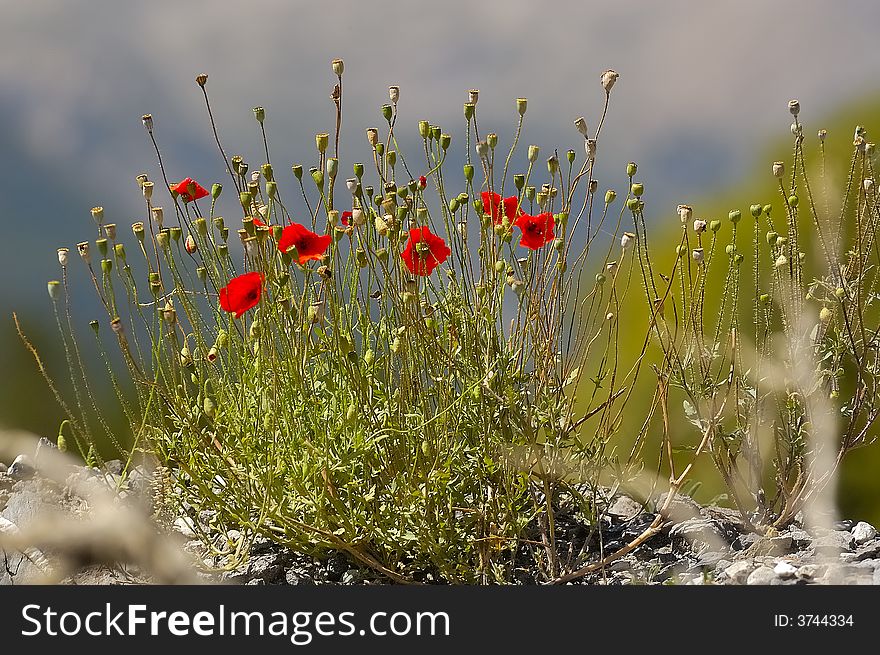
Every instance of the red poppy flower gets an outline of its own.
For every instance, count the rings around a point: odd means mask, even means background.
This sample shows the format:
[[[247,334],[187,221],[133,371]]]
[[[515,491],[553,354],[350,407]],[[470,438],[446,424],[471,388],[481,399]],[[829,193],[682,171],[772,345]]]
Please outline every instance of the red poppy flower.
[[[256,306],[259,302],[265,277],[263,273],[257,272],[251,272],[236,277],[229,281],[228,285],[220,289],[219,300],[221,308],[225,311],[235,313],[235,318],[239,318],[244,313]]]
[[[490,215],[494,224],[500,224],[505,215],[512,224],[518,217],[523,215],[522,211],[516,211],[519,203],[517,196],[508,197],[502,200],[500,194],[485,191],[481,193],[484,212]]]
[[[426,187],[427,183],[427,178],[424,176],[420,176],[418,181],[419,183],[420,188],[424,189]]]
[[[178,193],[185,203],[205,197],[210,195],[208,191],[191,178],[187,177],[177,184],[171,187],[172,191]],[[193,193],[190,193],[192,187]]]
[[[409,239],[401,257],[409,270],[412,274],[422,276],[429,276],[437,265],[445,261],[452,252],[443,239],[431,233],[427,226],[409,230]]]
[[[350,220],[352,217],[352,211],[343,211],[340,218],[342,226],[348,227],[350,224]]]
[[[266,223],[262,221],[259,217],[254,216],[253,218],[252,216],[252,222],[254,226],[258,227],[262,226],[266,226]]]
[[[553,214],[546,212],[535,216],[523,214],[516,220],[515,225],[522,230],[522,237],[520,241],[521,246],[534,250],[539,249],[554,239],[554,223]]]
[[[332,239],[331,235],[320,235],[309,230],[301,224],[291,224],[283,229],[277,248],[282,252],[287,252],[291,247],[295,247],[298,257],[298,262],[301,266],[310,260],[319,260],[328,248]]]

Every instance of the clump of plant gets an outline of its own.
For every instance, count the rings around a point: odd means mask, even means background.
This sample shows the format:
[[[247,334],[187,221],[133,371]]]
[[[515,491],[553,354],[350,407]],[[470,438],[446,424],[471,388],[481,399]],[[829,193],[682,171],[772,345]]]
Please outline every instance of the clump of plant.
[[[646,248],[639,256],[641,278],[652,315],[652,340],[662,351],[662,362],[654,368],[657,378],[655,401],[662,409],[662,433],[671,480],[688,474],[688,467],[676,467],[674,452],[685,448],[708,454],[726,484],[728,500],[739,510],[747,527],[763,533],[797,519],[818,520],[835,509],[828,499],[839,467],[846,453],[876,440],[875,423],[878,413],[878,375],[877,250],[878,207],[874,180],[874,148],[862,126],[856,128],[848,176],[838,204],[832,202],[833,187],[826,172],[825,129],[817,132],[818,175],[810,175],[798,100],[788,103],[792,116],[793,154],[789,170],[782,160],[773,163],[771,171],[779,190],[777,203],[751,205],[748,211],[731,210],[726,221],[697,219],[691,206],[680,205],[681,235],[672,269],[667,275],[656,275]],[[643,203],[630,202],[637,233],[644,234]],[[707,300],[707,280],[721,278],[721,297]],[[678,425],[682,417],[696,428],[695,439],[683,438]],[[672,397],[685,413],[668,406]]]
[[[554,579],[578,563],[557,553],[554,510],[565,492],[585,515],[593,516],[595,499],[580,482],[597,481],[626,396],[617,375],[615,309],[622,299],[610,246],[604,255],[609,273],[582,287],[587,254],[601,228],[616,239],[621,222],[604,229],[615,192],[598,192],[592,170],[616,72],[601,75],[606,109],[592,136],[583,117],[574,122],[583,139],[581,149],[541,157],[539,148],[518,143],[528,102],[517,98],[513,139],[502,152],[497,133],[480,130],[477,89],[469,92],[462,119],[464,168],[450,171],[453,134],[426,120],[416,122],[424,152],[408,157],[398,148],[400,89],[391,85],[381,127],[365,130],[373,159],[342,173],[343,62],[333,61],[335,133],[318,134],[312,159],[281,175],[271,161],[265,109],[253,108],[265,158],[258,167],[225,152],[214,123],[204,74],[197,77],[228,179],[207,189],[188,177],[175,177],[161,156],[152,115],[142,119],[157,156],[158,176],[138,176],[144,200],[144,219],[133,224],[134,249],[98,207],[92,210],[100,238],[76,246],[104,306],[135,394],[131,398],[106,349],[100,321],[92,322],[116,391],[131,424],[133,449],[150,451],[172,475],[175,501],[215,553],[245,555],[249,539],[260,534],[308,553],[334,548],[394,579],[406,581],[414,571],[429,570],[450,581],[510,580],[521,552],[530,550],[547,579]],[[64,425],[84,453],[95,459],[93,415],[101,415],[85,382],[67,302],[68,250],[60,249],[63,280],[48,285],[65,339],[77,400]],[[586,402],[574,399],[591,357],[601,360]],[[217,541],[216,535],[234,530],[246,538]],[[587,418],[600,427],[584,433]]]

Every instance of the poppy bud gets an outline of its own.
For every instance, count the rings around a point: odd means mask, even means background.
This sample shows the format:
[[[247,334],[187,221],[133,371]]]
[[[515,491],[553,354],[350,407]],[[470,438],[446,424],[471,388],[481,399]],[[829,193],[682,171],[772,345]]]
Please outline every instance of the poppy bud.
[[[526,198],[530,200],[534,200],[536,196],[536,190],[534,186],[527,186],[525,189],[525,194]]]
[[[680,245],[676,247],[676,254],[678,258],[680,258],[686,253],[686,249],[684,246]]]
[[[102,224],[104,212],[103,207],[93,207],[91,210],[91,214],[96,224],[100,226]]]
[[[381,236],[387,236],[388,232],[388,224],[386,219],[392,218],[387,215],[384,217],[377,215],[374,222],[377,233]]]
[[[794,195],[792,195],[788,197],[788,204],[790,207],[795,208],[798,206],[799,202],[798,196]]]
[[[594,139],[587,139],[585,142],[585,150],[587,158],[590,162],[595,161],[597,150],[597,141]]]
[[[743,263],[744,259],[744,257],[741,253],[737,253],[734,257],[734,264],[738,266]]]
[[[63,268],[67,266],[69,254],[69,249],[65,247],[57,248],[57,255],[59,264]]]
[[[632,241],[635,239],[636,235],[630,232],[624,232],[624,234],[622,235],[620,243],[623,250],[626,250]]]
[[[821,128],[818,132],[818,138],[820,142],[824,143],[824,142],[827,137],[827,130]]]
[[[735,224],[739,222],[741,218],[741,212],[738,210],[731,210],[728,215],[730,221]]]
[[[331,62],[331,67],[333,74],[340,78],[343,75],[344,69],[344,63],[342,59],[335,58]]]
[[[475,104],[471,103],[465,103],[464,106],[463,111],[466,121],[470,122],[474,115],[475,109]]]
[[[203,88],[205,87],[208,78],[208,74],[200,74],[196,76],[196,81],[199,86]]]
[[[340,214],[338,210],[329,210],[328,213],[328,220],[331,226],[336,226],[339,221],[339,216]]]
[[[264,178],[268,181],[274,181],[274,171],[272,165],[267,163],[261,165],[261,172]]]
[[[713,233],[717,233],[721,226],[721,221],[719,220],[712,220],[709,224],[709,228]]]
[[[89,242],[82,242],[77,244],[77,248],[80,256],[85,263],[90,265],[91,263],[90,245]]]
[[[643,184],[639,183],[633,183],[631,186],[631,192],[635,197],[639,197],[643,195],[644,189]]]
[[[640,208],[642,202],[637,198],[631,198],[627,200],[627,208],[636,213]]]
[[[610,92],[619,77],[619,74],[613,70],[610,69],[603,72],[601,76],[601,82],[602,86],[606,93],[606,94],[610,94]]]
[[[790,113],[794,116],[798,116],[800,109],[800,105],[798,99],[794,99],[788,102],[788,106]]]
[[[520,116],[522,116],[526,113],[527,109],[527,98],[517,98],[516,102],[517,110]]]
[[[552,177],[558,172],[559,168],[559,163],[557,158],[555,155],[548,158],[547,163],[548,172]]]
[[[192,234],[188,234],[185,243],[185,249],[187,253],[192,254],[196,252],[198,248],[196,241]]]
[[[474,173],[474,168],[471,164],[466,164],[463,168],[463,172],[464,176],[467,181],[471,181],[473,177]]]
[[[599,273],[595,275],[596,284],[601,285],[605,283],[607,278],[606,277],[603,273]]]
[[[316,168],[310,169],[310,172],[313,180],[317,188],[320,190],[323,188],[324,180],[324,172]]]
[[[576,158],[576,154],[574,150],[570,149],[566,152],[566,157],[568,161],[570,164],[574,163],[574,162]]]
[[[151,114],[143,114],[142,117],[142,123],[145,129],[149,132],[153,132],[153,118]]]
[[[502,260],[497,260],[494,265],[494,268],[497,273],[505,272],[504,271],[506,268],[506,263]]]
[[[328,158],[326,164],[327,173],[331,179],[335,179],[338,169],[338,159],[334,158]]]
[[[696,219],[693,223],[693,228],[696,233],[700,234],[706,230],[707,224],[705,220],[700,219]]]
[[[169,247],[169,233],[166,231],[161,231],[156,236],[156,242],[159,247],[163,249]]]
[[[447,150],[451,144],[451,135],[444,133],[440,135],[439,143],[442,150]]]
[[[774,231],[768,231],[766,235],[766,240],[769,246],[775,246],[779,238],[778,234]]]
[[[587,123],[584,117],[580,117],[574,121],[574,125],[579,133],[586,138],[588,138],[588,128]]]
[[[610,205],[615,201],[616,197],[616,192],[612,189],[606,190],[604,199],[605,205]]]
[[[769,205],[764,205],[762,209],[764,213],[765,214],[769,217],[771,213],[772,209],[772,206],[768,204]]]
[[[784,174],[785,169],[784,162],[778,161],[773,163],[772,168],[772,172],[774,177],[781,178]]]
[[[397,160],[397,154],[395,150],[391,150],[387,152],[385,157],[387,163],[389,167],[394,168],[396,164]]]
[[[302,165],[298,164],[292,165],[292,171],[297,180],[301,181],[303,173]]]
[[[700,263],[704,262],[704,251],[701,247],[692,251],[692,257],[695,262]]]
[[[528,148],[528,153],[527,157],[529,162],[534,163],[537,159],[539,154],[540,148],[536,145],[530,145]]]
[[[61,292],[61,284],[58,280],[54,280],[47,283],[47,288],[50,298],[53,302],[57,301],[60,296]]]
[[[735,254],[736,250],[735,246],[732,244],[728,244],[725,248],[725,252],[730,256],[732,256]]]

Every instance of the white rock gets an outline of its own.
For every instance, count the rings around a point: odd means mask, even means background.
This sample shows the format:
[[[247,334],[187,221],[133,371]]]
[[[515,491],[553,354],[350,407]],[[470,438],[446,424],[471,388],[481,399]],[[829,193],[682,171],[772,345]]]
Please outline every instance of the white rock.
[[[851,532],[856,543],[860,545],[872,540],[877,536],[877,531],[871,524],[861,521],[853,527]]]
[[[788,561],[784,560],[778,562],[774,569],[774,573],[781,578],[790,578],[796,575],[798,569]]]
[[[178,517],[174,522],[173,526],[176,531],[188,538],[197,538],[191,519],[184,517]]]

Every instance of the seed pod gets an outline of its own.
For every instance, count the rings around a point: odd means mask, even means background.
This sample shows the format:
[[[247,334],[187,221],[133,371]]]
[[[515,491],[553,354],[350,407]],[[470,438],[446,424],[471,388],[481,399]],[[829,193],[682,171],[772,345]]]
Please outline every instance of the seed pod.
[[[615,71],[610,69],[603,72],[601,76],[601,82],[602,86],[606,93],[606,94],[610,94],[610,92],[620,75]]]
[[[772,172],[774,177],[780,178],[785,174],[785,169],[784,162],[778,161],[773,163],[772,168]]]
[[[574,121],[574,124],[579,133],[586,138],[588,138],[588,128],[587,123],[584,117],[580,117]]]
[[[699,248],[692,251],[692,257],[695,262],[700,263],[704,262],[704,252],[703,248]]]
[[[65,247],[57,248],[57,255],[59,264],[63,268],[67,266],[69,254],[69,249]]]

